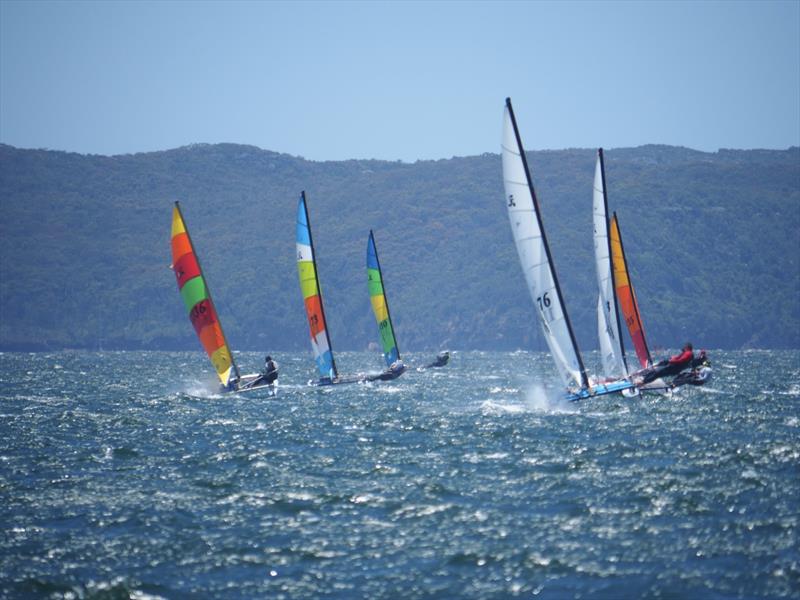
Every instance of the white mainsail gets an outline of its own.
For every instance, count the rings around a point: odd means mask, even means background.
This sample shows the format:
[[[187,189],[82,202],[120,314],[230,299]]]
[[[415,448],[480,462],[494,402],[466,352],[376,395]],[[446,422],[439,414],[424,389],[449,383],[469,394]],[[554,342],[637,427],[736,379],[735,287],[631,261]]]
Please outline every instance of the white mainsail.
[[[598,301],[598,333],[604,376],[609,377],[626,377],[628,373],[622,342],[611,259],[607,203],[602,149],[598,149],[593,188],[593,209],[594,247],[599,294]]]
[[[503,128],[502,157],[504,186],[509,219],[526,282],[542,327],[543,334],[565,385],[575,385],[581,388],[589,387],[587,377],[564,306],[543,228],[535,194],[510,100],[506,99]]]
[[[606,317],[606,308],[602,296],[598,294],[597,311],[597,321],[598,337],[603,371],[604,377],[615,377],[619,372],[617,357],[613,345],[614,341],[609,332]]]

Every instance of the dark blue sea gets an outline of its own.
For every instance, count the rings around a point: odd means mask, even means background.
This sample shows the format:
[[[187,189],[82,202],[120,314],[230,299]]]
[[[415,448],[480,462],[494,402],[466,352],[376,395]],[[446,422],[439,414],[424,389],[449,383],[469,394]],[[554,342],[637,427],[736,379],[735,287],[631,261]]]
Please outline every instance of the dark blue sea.
[[[714,351],[711,355],[716,377],[706,388],[684,389],[676,396],[608,397],[567,405],[542,386],[555,377],[547,354],[460,352],[442,369],[408,373],[396,381],[315,389],[304,385],[313,375],[310,353],[274,354],[282,370],[277,398],[215,394],[210,366],[202,352],[114,352],[0,353],[0,598],[406,598],[800,598],[800,351]],[[338,353],[342,374],[381,369],[377,353]],[[259,368],[263,354],[238,354],[244,373]],[[406,355],[408,363],[422,363],[433,354]]]

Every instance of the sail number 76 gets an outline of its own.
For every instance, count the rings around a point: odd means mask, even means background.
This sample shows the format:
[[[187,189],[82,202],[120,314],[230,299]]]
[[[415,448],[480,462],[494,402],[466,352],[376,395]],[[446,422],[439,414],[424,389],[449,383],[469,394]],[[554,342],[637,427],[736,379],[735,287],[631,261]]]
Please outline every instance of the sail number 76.
[[[551,301],[548,296],[548,292],[545,292],[544,294],[536,299],[537,302],[541,311],[543,311],[545,307],[550,307]]]

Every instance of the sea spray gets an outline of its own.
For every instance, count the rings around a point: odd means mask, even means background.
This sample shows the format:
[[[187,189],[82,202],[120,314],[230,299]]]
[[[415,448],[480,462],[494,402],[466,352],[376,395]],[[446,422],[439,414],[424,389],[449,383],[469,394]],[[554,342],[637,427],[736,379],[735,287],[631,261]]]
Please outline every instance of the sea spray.
[[[574,403],[568,402],[559,391],[553,388],[547,388],[539,383],[533,383],[526,388],[525,392],[525,399],[526,405],[530,411],[535,412],[558,413],[576,413],[578,410]]]
[[[197,380],[185,381],[178,393],[198,398],[211,399],[221,398],[223,395],[221,392],[221,387],[217,380],[209,379],[205,381]]]

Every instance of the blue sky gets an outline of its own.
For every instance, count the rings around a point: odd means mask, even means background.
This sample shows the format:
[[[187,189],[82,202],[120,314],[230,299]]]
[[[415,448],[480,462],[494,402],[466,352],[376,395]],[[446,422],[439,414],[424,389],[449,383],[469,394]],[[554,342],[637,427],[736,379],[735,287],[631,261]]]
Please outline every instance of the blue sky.
[[[657,142],[715,152],[719,148],[783,148],[800,144],[800,2],[395,2],[21,2],[0,0],[0,142],[26,148],[46,148],[96,154],[117,154],[168,149],[196,142],[239,142],[317,160],[372,158],[409,161],[499,152],[503,98],[511,96],[527,149],[625,147]]]

